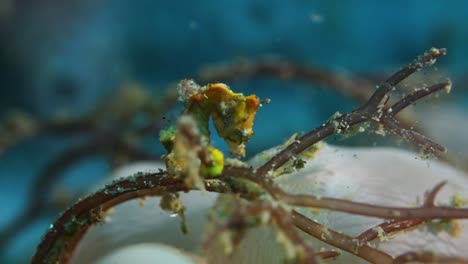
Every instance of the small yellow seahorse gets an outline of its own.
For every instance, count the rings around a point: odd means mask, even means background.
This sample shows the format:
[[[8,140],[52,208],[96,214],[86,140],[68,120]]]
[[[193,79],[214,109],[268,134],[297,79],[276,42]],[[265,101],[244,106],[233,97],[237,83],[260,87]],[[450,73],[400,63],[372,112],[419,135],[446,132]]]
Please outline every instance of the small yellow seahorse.
[[[244,143],[248,141],[254,134],[252,127],[256,113],[260,105],[258,97],[254,95],[245,96],[241,93],[234,93],[227,85],[220,83],[210,84],[202,88],[197,92],[191,95],[186,102],[186,107],[183,113],[189,113],[193,114],[198,122],[201,133],[209,138],[210,134],[208,128],[209,117],[211,116],[215,127],[218,133],[228,144],[229,150],[233,155],[240,156],[245,156],[245,148]]]
[[[227,143],[231,154],[242,157],[245,156],[245,144],[254,134],[253,129],[254,119],[257,111],[261,105],[257,96],[253,95],[244,96],[242,93],[235,93],[225,84],[219,83],[211,84],[201,87],[191,80],[182,80],[179,85],[179,100],[186,102],[182,115],[190,115],[195,119],[201,137],[201,141],[207,144],[206,149],[213,161],[211,166],[207,167],[202,165],[200,169],[202,173],[210,175],[217,175],[221,173],[224,166],[224,156],[222,152],[210,145],[209,119],[212,118],[215,127],[218,133]],[[173,128],[171,133],[166,131],[161,134],[161,140],[166,147],[170,150],[174,137],[170,135],[175,132]]]

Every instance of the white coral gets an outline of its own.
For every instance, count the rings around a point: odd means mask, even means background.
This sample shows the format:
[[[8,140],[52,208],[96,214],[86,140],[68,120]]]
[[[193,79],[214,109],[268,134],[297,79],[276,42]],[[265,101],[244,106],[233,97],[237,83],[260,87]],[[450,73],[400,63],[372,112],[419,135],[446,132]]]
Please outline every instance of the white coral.
[[[277,182],[288,192],[350,199],[354,201],[393,206],[415,206],[421,203],[424,193],[443,180],[447,179],[448,183],[437,196],[437,203],[447,204],[455,193],[468,189],[468,175],[438,161],[421,160],[417,154],[394,148],[344,148],[324,145],[315,155],[313,159],[307,161],[305,168],[295,173],[278,177]],[[188,209],[187,215],[192,234],[188,236],[182,235],[179,229],[179,219],[173,218],[158,208],[158,198],[148,199],[144,208],[138,205],[138,201],[131,201],[117,207],[111,217],[111,221],[102,226],[93,227],[82,242],[74,259],[76,263],[92,263],[101,257],[122,247],[140,242],[157,242],[166,244],[192,252],[200,253],[199,248],[208,209],[214,202],[216,195],[211,193],[192,192],[181,196]],[[433,234],[422,229],[415,229],[396,235],[389,240],[381,243],[375,241],[376,246],[393,255],[397,255],[412,250],[424,249],[451,255],[468,257],[465,247],[468,242],[468,220],[460,220],[462,231],[460,236],[454,238],[445,233]],[[275,242],[274,235],[266,226],[249,233],[231,257],[226,258],[213,249],[208,252],[207,257],[212,263],[236,263],[282,263],[277,252],[281,251]],[[312,214],[309,210],[301,209],[303,213],[332,228],[350,235],[355,235],[382,222],[378,219],[322,210],[319,215]],[[151,167],[154,169],[161,164],[138,164],[119,172],[116,175],[128,175]],[[360,263],[365,262],[349,254],[345,254],[332,263]],[[316,249],[332,247],[310,238]]]

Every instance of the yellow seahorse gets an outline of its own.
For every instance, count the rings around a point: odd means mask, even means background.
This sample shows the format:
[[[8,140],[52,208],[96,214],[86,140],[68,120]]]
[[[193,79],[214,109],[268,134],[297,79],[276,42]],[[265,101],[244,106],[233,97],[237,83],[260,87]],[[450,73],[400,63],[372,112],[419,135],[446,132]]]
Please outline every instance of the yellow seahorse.
[[[210,175],[217,175],[221,173],[224,166],[224,157],[222,152],[210,145],[209,119],[212,118],[215,127],[219,135],[227,142],[230,153],[236,156],[245,157],[245,143],[254,135],[253,127],[255,116],[257,111],[261,105],[257,96],[253,95],[244,96],[242,93],[235,93],[225,84],[221,83],[209,84],[203,87],[198,86],[193,80],[182,80],[179,85],[179,99],[185,102],[185,106],[183,114],[192,116],[196,121],[202,142],[206,143],[206,149],[211,156],[212,161],[212,165],[208,167],[201,165],[201,172]],[[173,128],[171,133],[167,132],[160,135],[161,140],[168,150],[172,152],[172,144],[174,139],[171,135],[175,133]]]

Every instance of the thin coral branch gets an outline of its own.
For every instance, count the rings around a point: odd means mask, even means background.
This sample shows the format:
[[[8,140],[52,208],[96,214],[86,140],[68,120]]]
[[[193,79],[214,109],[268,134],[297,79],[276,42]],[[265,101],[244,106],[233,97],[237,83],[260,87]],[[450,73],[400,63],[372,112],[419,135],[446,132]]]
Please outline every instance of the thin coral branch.
[[[418,218],[403,220],[397,220],[381,224],[362,233],[355,238],[349,237],[327,228],[304,216],[294,210],[293,215],[296,226],[305,232],[323,241],[328,243],[326,237],[332,237],[330,244],[354,254],[367,260],[373,263],[403,263],[415,261],[419,261],[425,263],[466,263],[464,259],[453,257],[446,257],[438,256],[433,253],[430,254],[418,252],[411,252],[395,258],[393,262],[384,253],[372,247],[368,248],[367,243],[378,237],[380,232],[387,234],[404,230],[426,222],[426,219]],[[429,207],[435,207],[434,203],[436,195],[447,182],[441,182],[432,189],[426,196],[424,206]]]
[[[437,195],[440,191],[448,182],[449,181],[442,181],[425,194],[425,198],[424,205],[426,207],[435,207],[435,200]]]
[[[323,251],[316,253],[316,256],[322,259],[326,259],[335,258],[339,257],[341,254],[340,252],[331,250],[329,251]]]
[[[424,149],[426,149],[432,152],[438,151],[441,152],[446,152],[447,150],[445,147],[429,139],[425,136],[416,131],[401,127],[397,120],[391,117],[384,116],[380,120],[384,127],[389,131],[399,135],[399,136],[408,141],[416,143]]]
[[[413,218],[415,219],[394,220],[380,224],[363,232],[357,237],[362,243],[371,241],[375,239],[379,236],[379,231],[382,231],[386,234],[397,232],[413,227],[417,226],[428,221],[422,218]],[[431,191],[427,192],[425,198],[424,207],[435,207],[435,199],[437,194],[447,183],[447,181],[443,181],[436,185]]]
[[[389,234],[405,230],[409,228],[417,226],[426,222],[424,219],[416,218],[417,219],[397,220],[393,220],[389,222],[385,222],[367,230],[361,233],[357,238],[361,243],[369,242],[379,237],[380,233],[378,232],[383,232],[388,235]]]
[[[350,213],[359,215],[376,217],[388,219],[412,219],[416,218],[433,219],[459,219],[468,218],[468,208],[463,209],[447,207],[416,207],[412,208],[398,207],[389,207],[349,201],[340,199],[330,198],[322,198],[303,195],[287,195],[281,196],[281,200],[291,205],[325,209]]]
[[[382,124],[390,130],[431,150],[445,151],[445,148],[429,140],[418,133],[404,128],[394,121],[393,115],[388,116],[383,114],[385,110],[384,107],[388,99],[389,92],[400,82],[423,67],[433,64],[437,58],[446,54],[445,49],[437,49],[433,48],[413,63],[407,66],[390,77],[379,85],[377,89],[366,103],[361,107],[347,114],[338,117],[307,133],[281,151],[257,170],[257,175],[265,175],[271,170],[275,170],[283,165],[292,158],[319,141],[337,132],[343,131],[354,125],[367,121],[372,121]],[[403,103],[399,103],[402,105],[406,104],[407,100]],[[439,90],[431,90],[432,93]]]
[[[402,110],[424,97],[439,91],[444,90],[449,93],[452,82],[448,81],[444,83],[436,84],[426,88],[418,89],[406,96],[402,99],[387,109],[380,119],[383,125],[390,131],[395,133],[399,135],[410,142],[414,142],[432,151],[436,150],[442,152],[446,152],[446,148],[430,140],[420,133],[416,131],[405,128],[400,126],[399,122],[394,117]]]
[[[342,234],[324,226],[314,221],[295,211],[293,211],[292,218],[297,227],[306,233],[320,240],[364,259],[372,263],[387,264],[396,264],[413,262],[422,263],[451,263],[464,264],[468,263],[468,260],[462,258],[438,255],[432,252],[409,252],[401,255],[395,258],[375,248],[368,245],[365,241]]]
[[[429,207],[425,206],[421,207],[408,208],[404,207],[394,207],[374,205],[365,203],[355,202],[347,200],[327,197],[320,197],[309,195],[296,195],[287,193],[275,184],[271,179],[259,177],[257,174],[239,173],[235,176],[247,179],[259,185],[263,188],[274,198],[282,201],[289,205],[314,208],[325,209],[349,213],[359,215],[383,218],[388,219],[405,219],[423,218],[428,220],[433,219],[455,219],[468,218],[468,208],[457,208],[437,206]],[[434,189],[438,190],[444,185],[438,184]]]
[[[356,112],[352,112],[335,120],[330,121],[317,128],[301,137],[277,154],[271,159],[259,168],[257,170],[257,175],[266,175],[269,171],[278,169],[288,161],[309,147],[323,139],[333,134],[339,129],[336,125],[336,123],[345,123],[350,126],[356,124],[366,121],[369,119],[368,117]]]
[[[31,262],[35,264],[50,263],[67,263],[72,255],[75,248],[88,229],[94,224],[102,222],[102,217],[105,212],[112,207],[131,199],[148,196],[161,195],[170,192],[186,192],[192,190],[180,179],[175,179],[167,176],[167,172],[161,172],[148,174],[138,173],[133,176],[115,181],[96,192],[79,201],[67,210],[52,224],[39,245]],[[215,183],[206,183],[205,190],[222,193],[231,191],[231,187],[225,183],[219,181]],[[235,172],[234,168],[231,172]]]
[[[304,216],[296,211],[293,211],[291,217],[295,226],[304,232],[324,242],[362,258],[372,263],[389,264],[393,262],[392,257],[386,253],[372,247],[364,243],[360,243],[360,241],[354,238],[338,232],[324,226],[311,219]]]
[[[188,191],[184,184],[179,181],[165,177],[165,173],[158,173],[154,174],[149,174],[138,177],[132,177],[121,180],[114,183],[80,201],[69,209],[57,219],[55,223],[50,227],[43,240],[38,247],[37,251],[32,260],[32,263],[56,263],[58,260],[61,263],[66,263],[70,257],[77,243],[88,227],[100,221],[102,214],[111,207],[124,201],[137,197],[148,195],[155,195],[167,192]]]
[[[364,108],[376,111],[382,101],[395,86],[412,74],[418,71],[424,67],[429,66],[435,63],[437,58],[446,54],[446,49],[440,49],[432,48],[431,50],[425,53],[414,62],[405,67],[391,76],[386,80],[378,85],[376,90],[368,101]]]
[[[447,82],[439,83],[428,87],[417,89],[412,93],[406,96],[398,102],[393,105],[389,108],[387,112],[393,116],[394,116],[399,113],[399,112],[420,99],[424,97],[439,91],[444,90],[448,93],[450,92],[451,87],[451,83],[452,82],[448,81]]]

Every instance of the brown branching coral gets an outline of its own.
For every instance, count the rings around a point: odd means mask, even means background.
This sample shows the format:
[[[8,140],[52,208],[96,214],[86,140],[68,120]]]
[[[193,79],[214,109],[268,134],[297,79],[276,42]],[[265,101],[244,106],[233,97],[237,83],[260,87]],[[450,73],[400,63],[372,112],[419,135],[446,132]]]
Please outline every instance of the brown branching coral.
[[[310,132],[294,140],[257,169],[243,166],[226,165],[219,174],[203,173],[202,169],[196,171],[206,190],[225,194],[227,206],[221,206],[222,213],[212,218],[216,230],[229,234],[228,238],[235,246],[247,228],[253,228],[263,225],[271,225],[276,228],[287,256],[285,260],[295,263],[317,263],[321,257],[336,257],[337,253],[331,252],[320,253],[309,246],[297,232],[296,227],[304,232],[337,248],[348,252],[373,263],[404,263],[412,261],[448,263],[467,263],[465,259],[444,256],[444,252],[410,252],[394,257],[365,243],[377,238],[383,232],[390,233],[402,230],[435,219],[445,219],[468,218],[468,209],[434,205],[434,200],[444,183],[438,185],[428,192],[424,205],[417,207],[390,207],[356,202],[337,198],[290,194],[277,185],[271,177],[271,172],[277,170],[321,140],[335,133],[342,133],[361,122],[374,122],[387,131],[397,134],[431,152],[445,151],[445,148],[412,130],[402,127],[395,117],[400,111],[425,96],[444,90],[449,91],[450,85],[449,81],[416,90],[392,105],[387,107],[390,92],[403,80],[423,67],[433,64],[437,58],[445,54],[445,50],[433,48],[415,61],[380,84],[367,102],[361,107],[349,113],[337,116]],[[187,182],[183,165],[177,177],[170,173],[141,174],[116,181],[78,202],[60,216],[47,232],[43,240],[39,245],[33,259],[33,263],[66,263],[88,228],[102,219],[101,215],[110,208],[129,199],[151,195],[166,195],[170,193],[190,191],[198,187]],[[320,208],[360,215],[388,219],[384,223],[367,231],[356,237],[345,235],[323,225],[295,211],[294,207]],[[202,162],[198,164],[210,163],[209,159],[203,161],[204,150],[209,149],[209,143],[202,144],[201,133],[189,133],[183,130],[192,127],[181,125],[176,130],[180,131],[187,142],[193,142],[185,147],[196,147],[195,156]],[[220,238],[212,234],[206,243],[214,243]],[[168,163],[170,172],[173,165]]]
[[[233,62],[206,66],[201,70],[197,80],[202,83],[219,82],[228,82],[253,78],[264,77],[287,81],[293,81],[297,80],[317,86],[333,90],[360,103],[365,104],[375,89],[375,82],[365,78],[322,69],[319,67],[311,65],[305,65],[282,59],[266,57],[257,59],[241,59]],[[422,134],[426,134],[422,127],[417,125],[417,115],[410,109],[406,108],[404,112],[394,118],[399,121],[401,127],[409,128]],[[449,153],[443,155],[436,153],[432,153],[441,160],[458,167],[464,166],[464,163],[457,162],[458,156]],[[410,144],[418,144],[415,142],[409,141]],[[383,131],[376,131],[379,133]]]

